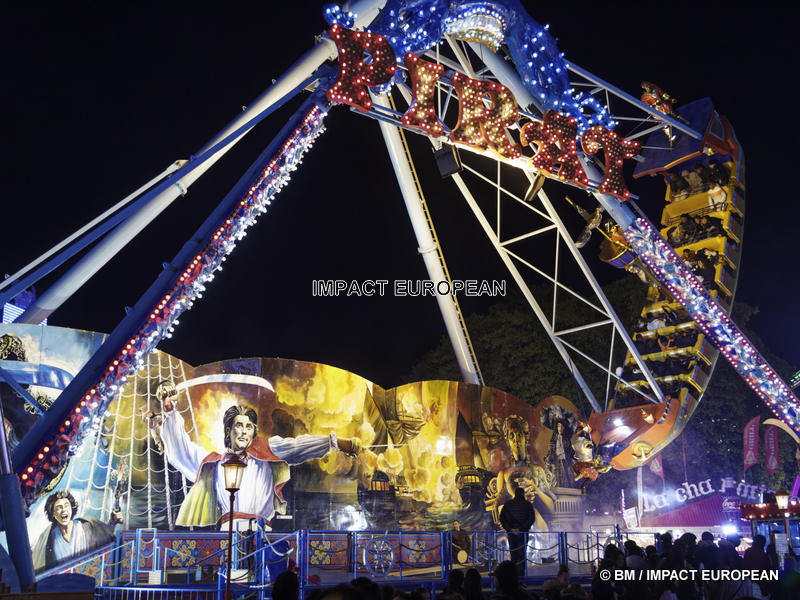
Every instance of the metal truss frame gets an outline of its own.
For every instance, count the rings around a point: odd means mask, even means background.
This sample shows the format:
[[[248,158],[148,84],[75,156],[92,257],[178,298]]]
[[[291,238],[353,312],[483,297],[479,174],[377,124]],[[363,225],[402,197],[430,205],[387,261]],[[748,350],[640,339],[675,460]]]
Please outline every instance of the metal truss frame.
[[[468,184],[459,173],[453,176],[456,185],[534,313],[580,388],[595,411],[608,410],[612,391],[612,380],[625,382],[614,370],[616,344],[620,341],[634,358],[643,375],[650,385],[654,395],[649,396],[636,389],[643,397],[653,402],[663,402],[663,393],[593,274],[549,198],[537,180],[539,174],[528,166],[526,159],[509,160],[491,152],[468,149],[462,156],[463,169],[493,188],[495,201],[493,224]],[[483,48],[479,46],[471,54],[469,48],[473,45],[447,37],[446,41],[455,58],[444,56],[439,45],[426,55],[449,69],[457,69],[472,77],[494,78],[505,84],[504,77],[495,77],[489,64],[475,65],[469,56],[477,57]],[[503,239],[504,204],[508,202],[525,207],[539,222],[525,231]],[[567,294],[581,301],[591,316],[583,324],[561,329],[557,327],[560,295]],[[554,265],[542,265],[539,257],[527,256],[518,246],[520,242],[545,234],[555,238]],[[573,334],[597,328],[608,329],[608,347],[601,360],[592,356],[596,351],[578,347],[569,337]],[[559,278],[559,267],[563,260],[562,246],[575,263],[594,294],[587,295],[576,290]],[[602,371],[606,379],[602,405],[573,358],[579,357]],[[453,107],[451,101],[454,91],[449,81],[443,77],[437,84],[437,110],[440,121],[444,123],[447,116],[452,123]],[[548,315],[528,283],[523,271],[537,275],[552,285],[552,304]],[[527,193],[516,193],[502,180],[501,162],[523,171],[530,184]],[[479,168],[469,164],[471,156],[476,154],[492,159],[496,165],[495,172],[488,175]],[[399,126],[400,111],[378,108],[367,115]],[[411,90],[399,74],[394,80],[406,103],[411,101]],[[440,148],[444,139],[430,138],[435,148]],[[641,116],[641,122],[655,121],[656,115]],[[534,115],[521,111],[526,116],[536,119]]]
[[[657,130],[667,128],[674,128],[696,139],[702,139],[703,135],[684,123],[654,109],[647,104],[569,61],[565,61],[569,72],[571,76],[570,81],[573,88],[583,90],[596,98],[601,102],[618,125],[615,131],[627,139],[637,139]],[[664,136],[668,145],[654,147],[658,149],[671,149],[671,136]]]

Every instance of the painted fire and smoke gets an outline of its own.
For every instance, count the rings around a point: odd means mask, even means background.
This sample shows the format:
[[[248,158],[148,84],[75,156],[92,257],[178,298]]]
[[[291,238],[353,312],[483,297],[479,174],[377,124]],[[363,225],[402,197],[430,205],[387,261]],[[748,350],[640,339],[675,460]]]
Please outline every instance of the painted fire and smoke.
[[[38,545],[39,570],[109,540],[115,530],[154,527],[165,529],[200,528],[218,529],[228,505],[214,500],[214,468],[226,452],[224,418],[227,410],[237,405],[244,421],[258,421],[246,454],[269,471],[270,483],[238,493],[255,497],[267,508],[233,510],[266,518],[274,530],[317,529],[448,529],[455,518],[471,530],[493,529],[498,521],[500,507],[520,484],[537,509],[536,530],[579,526],[582,512],[581,474],[591,477],[592,448],[578,409],[564,397],[530,399],[536,406],[494,388],[449,381],[423,381],[385,389],[349,371],[321,364],[283,359],[238,359],[194,367],[164,353],[155,352],[111,404],[99,429],[87,440],[53,486],[31,508],[29,532],[32,545]],[[87,332],[62,330],[60,344],[48,344],[16,327],[14,333],[0,330],[0,335],[16,354],[2,357],[5,362],[35,359],[38,368],[60,368],[70,380],[102,338]],[[82,541],[64,545],[57,529],[71,518]],[[59,347],[85,347],[73,365],[62,364]],[[5,383],[0,384],[4,408],[22,401]],[[29,418],[20,424],[5,423],[13,438],[24,434]],[[24,386],[32,393],[42,393],[35,385]]]

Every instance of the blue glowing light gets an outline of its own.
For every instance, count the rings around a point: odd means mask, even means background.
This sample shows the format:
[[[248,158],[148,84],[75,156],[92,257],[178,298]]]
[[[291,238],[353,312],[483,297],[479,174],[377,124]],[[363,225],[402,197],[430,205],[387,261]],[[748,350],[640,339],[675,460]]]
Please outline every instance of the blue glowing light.
[[[612,130],[616,124],[599,101],[593,96],[571,89],[563,53],[559,52],[554,39],[548,31],[549,25],[542,26],[528,15],[518,0],[388,0],[379,16],[367,30],[383,35],[390,43],[400,64],[408,51],[421,55],[437,45],[446,34],[458,39],[482,43],[494,49],[505,43],[524,85],[532,94],[541,112],[552,109],[577,119],[579,133],[596,124]],[[346,16],[341,8],[330,5],[325,8],[325,19],[346,26]]]
[[[335,4],[328,4],[323,7],[323,14],[324,18],[329,25],[337,24],[345,28],[352,29],[355,22],[355,15],[348,11],[346,12],[341,9],[341,7]]]

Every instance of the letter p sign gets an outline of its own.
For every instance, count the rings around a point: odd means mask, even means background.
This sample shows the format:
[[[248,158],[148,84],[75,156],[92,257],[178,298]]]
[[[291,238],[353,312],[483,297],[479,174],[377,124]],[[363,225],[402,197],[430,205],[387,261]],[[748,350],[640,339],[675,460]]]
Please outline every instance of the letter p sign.
[[[328,101],[348,104],[363,112],[368,112],[373,105],[367,90],[367,86],[378,86],[389,82],[396,70],[396,57],[387,40],[382,36],[374,33],[353,31],[334,24],[329,31],[331,38],[335,43],[338,51],[339,69],[337,80],[327,92]]]

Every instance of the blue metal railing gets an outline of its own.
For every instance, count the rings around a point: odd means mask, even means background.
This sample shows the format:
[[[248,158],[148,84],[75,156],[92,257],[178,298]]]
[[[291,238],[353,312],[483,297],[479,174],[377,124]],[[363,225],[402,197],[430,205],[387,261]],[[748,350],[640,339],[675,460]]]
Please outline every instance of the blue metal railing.
[[[442,588],[450,571],[455,568],[476,568],[491,583],[490,574],[496,565],[512,558],[508,534],[503,531],[465,531],[469,545],[455,547],[452,532],[435,531],[323,531],[265,532],[259,529],[245,536],[237,532],[232,549],[232,568],[240,572],[231,582],[236,595],[248,594],[260,600],[270,596],[271,583],[280,571],[291,568],[297,572],[302,588],[333,584],[364,576],[398,585],[426,586],[433,590]],[[63,565],[57,572],[95,572],[100,598],[111,598],[113,590],[150,590],[154,594],[140,594],[136,597],[165,597],[172,589],[195,590],[200,598],[211,598],[212,591],[221,594],[225,586],[226,546],[204,556],[202,548],[227,543],[227,532],[181,532],[146,529],[137,531],[125,544],[103,548],[79,560]],[[591,566],[601,559],[608,543],[622,546],[625,535],[617,527],[604,531],[531,532],[523,534],[524,554],[524,577],[532,583],[553,577],[561,564],[568,564],[574,577],[589,576]],[[185,573],[185,587],[159,585],[141,586],[139,576],[158,569],[163,573]],[[192,571],[204,567],[214,570],[216,580],[193,581]],[[180,547],[171,547],[177,539],[183,543]],[[110,567],[114,576],[106,574]]]
[[[227,545],[211,554],[199,557],[195,554],[183,552],[165,546],[161,562],[163,572],[170,570],[170,566],[175,567],[175,565],[169,565],[169,559],[170,555],[177,557],[192,559],[200,559],[186,564],[177,565],[179,569],[186,568],[186,583],[190,585],[192,570],[202,569],[205,566],[217,566],[211,560],[217,558],[221,558],[223,564],[225,564],[227,549]],[[244,535],[238,532],[234,532],[234,538],[232,546],[232,564],[236,565],[243,559],[238,556],[239,549],[243,544],[247,544],[251,541],[255,542],[256,547],[260,547],[259,538],[261,532],[257,530],[251,534]],[[223,534],[225,538],[221,541],[227,542],[227,534]],[[219,536],[216,532],[209,532],[214,536]]]
[[[55,574],[64,573],[72,573],[91,576],[95,579],[97,586],[107,585],[110,581],[112,585],[117,585],[131,583],[130,578],[127,582],[122,582],[119,568],[124,559],[126,549],[130,550],[132,557],[134,553],[134,540],[121,545],[107,544],[94,550],[89,554],[63,563],[57,567],[38,573],[35,579],[39,580]]]
[[[99,587],[95,589],[95,600],[171,600],[179,598],[183,600],[223,600],[216,586],[196,586],[191,588],[176,586],[160,586]]]
[[[261,533],[257,531],[254,536],[258,535],[255,541],[262,541],[255,550],[242,556],[238,556],[231,561],[233,569],[246,571],[245,576],[235,577],[233,573],[231,579],[232,593],[234,597],[240,593],[250,593],[255,592],[258,600],[262,600],[267,597],[266,593],[272,582],[273,578],[270,572],[270,566],[285,567],[291,555],[296,555],[301,547],[301,530],[285,534],[277,533]],[[221,598],[226,586],[226,572],[220,568],[217,573],[217,587]]]

